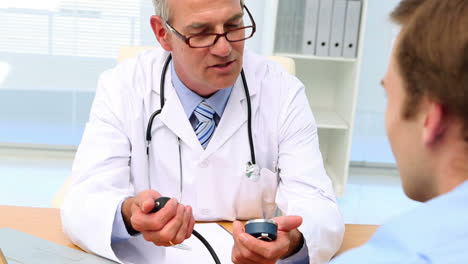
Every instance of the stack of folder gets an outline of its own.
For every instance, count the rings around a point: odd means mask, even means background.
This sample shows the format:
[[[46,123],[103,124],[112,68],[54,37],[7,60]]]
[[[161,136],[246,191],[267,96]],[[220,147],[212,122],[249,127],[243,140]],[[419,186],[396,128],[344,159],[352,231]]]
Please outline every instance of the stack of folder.
[[[355,58],[357,55],[357,50],[361,18],[362,0],[279,0],[277,22],[275,36],[275,53],[289,53],[327,57],[336,57]]]

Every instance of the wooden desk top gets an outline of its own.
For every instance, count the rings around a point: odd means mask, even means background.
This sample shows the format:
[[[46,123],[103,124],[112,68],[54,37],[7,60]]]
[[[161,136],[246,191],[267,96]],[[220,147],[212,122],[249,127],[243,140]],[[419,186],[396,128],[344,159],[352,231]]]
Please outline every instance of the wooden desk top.
[[[20,231],[63,245],[76,249],[82,250],[71,242],[62,231],[62,226],[60,216],[60,210],[55,208],[41,208],[27,207],[5,206],[0,206],[0,228],[8,227]]]
[[[0,206],[0,228],[8,227],[63,245],[80,250],[80,248],[71,243],[62,231],[62,226],[60,218],[60,209],[52,208],[16,207],[17,206]],[[341,248],[336,255],[338,255],[352,248],[358,247],[368,241],[379,226],[373,225],[361,225],[347,224],[343,243]],[[232,222],[222,222],[220,224],[230,231],[232,232]]]

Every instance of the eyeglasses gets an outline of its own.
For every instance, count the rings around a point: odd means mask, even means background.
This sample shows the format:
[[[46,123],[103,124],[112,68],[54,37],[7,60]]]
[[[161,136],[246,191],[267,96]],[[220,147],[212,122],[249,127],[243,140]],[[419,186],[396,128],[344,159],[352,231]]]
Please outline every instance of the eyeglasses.
[[[238,42],[243,41],[252,37],[256,30],[256,25],[254,20],[248,8],[244,4],[243,8],[244,7],[248,14],[250,19],[252,22],[251,26],[242,27],[226,31],[226,32],[218,34],[219,33],[205,33],[192,35],[187,37],[183,35],[176,30],[166,21],[165,22],[166,27],[187,44],[190,48],[204,48],[209,47],[215,45],[220,37],[225,37],[227,41],[232,42]]]

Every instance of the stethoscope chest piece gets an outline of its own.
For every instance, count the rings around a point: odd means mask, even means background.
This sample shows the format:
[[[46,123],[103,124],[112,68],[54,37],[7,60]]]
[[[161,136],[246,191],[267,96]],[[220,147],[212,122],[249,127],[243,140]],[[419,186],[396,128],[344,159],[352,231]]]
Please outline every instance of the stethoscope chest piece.
[[[258,165],[256,164],[251,164],[253,163],[249,161],[246,165],[246,171],[245,173],[247,177],[248,178],[252,181],[257,182],[260,177],[260,170]]]

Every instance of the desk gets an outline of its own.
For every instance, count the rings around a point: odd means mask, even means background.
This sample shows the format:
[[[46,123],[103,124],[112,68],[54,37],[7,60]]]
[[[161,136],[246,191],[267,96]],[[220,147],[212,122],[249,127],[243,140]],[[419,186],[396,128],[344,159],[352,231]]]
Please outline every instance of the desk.
[[[53,208],[39,208],[27,207],[5,206],[0,206],[0,228],[9,227],[47,240],[76,249],[81,249],[72,243],[71,243],[62,231],[62,226],[60,218],[60,213],[59,209]],[[358,247],[368,241],[375,231],[378,226],[374,225],[361,225],[347,224],[342,246],[338,253],[338,255],[352,248]],[[232,223],[228,222],[219,223],[232,232]]]

